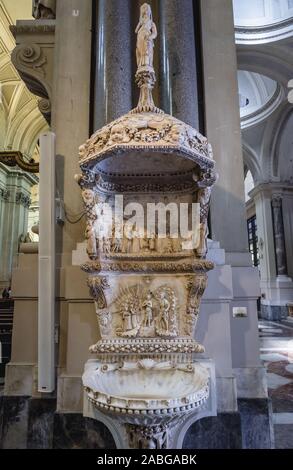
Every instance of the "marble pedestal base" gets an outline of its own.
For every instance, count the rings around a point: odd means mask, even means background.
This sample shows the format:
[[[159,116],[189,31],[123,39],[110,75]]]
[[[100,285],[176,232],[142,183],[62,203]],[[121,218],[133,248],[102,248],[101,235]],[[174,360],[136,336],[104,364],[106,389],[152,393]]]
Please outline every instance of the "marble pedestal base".
[[[286,319],[288,316],[288,304],[293,303],[293,283],[291,278],[287,276],[279,276],[273,281],[261,282],[262,299],[261,304],[261,310],[260,314],[263,319],[271,321],[280,321]]]
[[[113,428],[113,437],[109,430],[110,423],[101,421],[103,418],[102,413],[94,419],[83,416],[79,413],[57,413],[55,399],[32,399],[28,397],[2,397],[0,399],[0,449],[109,449],[122,448],[124,434],[122,429]],[[186,421],[173,437],[177,440],[177,444],[173,442],[174,447],[186,449],[238,449],[273,448],[273,442],[268,433],[269,427],[269,403],[267,399],[239,399],[238,404],[239,412],[226,412],[220,413],[216,416],[196,416],[196,421]]]
[[[173,425],[167,426],[168,438],[168,448],[173,449],[181,449],[187,431],[193,423],[203,418],[217,415],[216,389],[215,368],[214,363],[208,359],[200,361],[196,361],[196,366],[201,366],[207,369],[209,374],[209,389],[210,391],[208,400],[201,407],[194,411],[181,416],[180,419],[176,420]],[[94,419],[104,424],[110,431],[114,439],[117,449],[130,449],[128,429],[127,424],[123,424],[123,420],[115,418],[105,412],[101,412],[93,403],[89,401],[86,392],[84,395],[84,405],[83,414],[85,417]]]

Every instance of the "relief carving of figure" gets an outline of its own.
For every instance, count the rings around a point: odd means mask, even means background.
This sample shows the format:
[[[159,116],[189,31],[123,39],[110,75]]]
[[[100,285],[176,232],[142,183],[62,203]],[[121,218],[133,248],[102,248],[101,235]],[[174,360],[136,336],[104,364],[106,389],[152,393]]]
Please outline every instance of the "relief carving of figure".
[[[156,290],[154,296],[158,303],[159,308],[158,315],[156,319],[156,325],[155,329],[157,334],[160,336],[169,336],[173,337],[177,336],[177,298],[173,289],[167,286],[163,286]]]
[[[91,222],[90,222],[86,225],[85,236],[85,237],[87,241],[87,253],[90,259],[96,259],[97,257],[97,242],[94,228]]]
[[[116,313],[120,316],[121,324],[116,330],[117,335],[123,337],[135,337],[140,333],[141,337],[147,337],[155,333],[160,336],[169,337],[173,337],[177,336],[177,298],[173,289],[165,285],[158,288],[152,293],[148,288],[146,291],[144,284],[139,284],[122,289],[118,297],[115,302],[116,308]]]
[[[162,291],[160,297],[160,311],[158,320],[158,324],[161,330],[165,331],[166,333],[169,329],[169,315],[170,307],[171,307],[170,303],[166,297],[166,295],[164,291]]]
[[[131,320],[132,328],[132,329],[136,329],[138,325],[138,306],[136,301],[133,301],[130,305]]]
[[[55,19],[56,17],[56,0],[33,0],[33,5],[32,16],[36,19]]]
[[[137,64],[138,67],[149,67],[153,68],[153,56],[154,40],[157,36],[157,29],[155,23],[153,22],[151,9],[149,5],[145,3],[141,6],[140,13],[140,19],[136,29],[137,39],[137,46],[136,50]]]
[[[131,331],[132,329],[131,313],[129,310],[128,305],[126,302],[124,305],[124,310],[122,315],[123,321],[123,326],[124,332]]]
[[[142,305],[145,310],[143,324],[143,326],[148,327],[150,327],[152,323],[153,319],[153,306],[152,297],[151,293],[148,293],[146,299]]]

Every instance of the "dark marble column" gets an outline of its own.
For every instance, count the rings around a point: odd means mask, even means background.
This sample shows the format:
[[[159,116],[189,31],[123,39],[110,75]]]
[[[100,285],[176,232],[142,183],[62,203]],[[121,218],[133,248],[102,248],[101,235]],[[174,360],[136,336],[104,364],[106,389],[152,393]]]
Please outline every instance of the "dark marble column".
[[[94,103],[92,128],[96,130],[109,122],[126,113],[131,109],[132,99],[132,90],[131,88],[132,78],[131,22],[131,0],[96,0],[94,15],[95,34],[94,43],[94,58],[95,70],[93,87],[94,89],[92,94]]]
[[[287,266],[286,255],[285,240],[283,219],[282,206],[282,197],[278,195],[273,195],[272,200],[273,225],[274,229],[275,253],[276,261],[276,265],[277,275],[288,275]]]
[[[197,78],[196,55],[195,32],[193,0],[159,0],[160,22],[158,26],[160,37],[160,107],[166,112],[173,115],[178,118],[196,128],[199,126],[198,107],[198,97]]]

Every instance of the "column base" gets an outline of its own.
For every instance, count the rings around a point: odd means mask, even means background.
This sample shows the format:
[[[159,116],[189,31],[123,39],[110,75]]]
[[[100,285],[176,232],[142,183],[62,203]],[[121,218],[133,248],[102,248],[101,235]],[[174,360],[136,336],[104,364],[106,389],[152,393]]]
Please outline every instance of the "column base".
[[[83,417],[81,413],[56,413],[56,399],[38,399],[25,396],[2,396],[0,399],[0,449],[115,449],[115,444],[112,436],[105,425],[92,419]]]
[[[262,299],[261,304],[261,310],[260,314],[261,318],[266,320],[273,321],[279,321],[287,319],[289,315],[289,305],[293,304],[293,283],[291,278],[287,276],[282,275],[271,281],[262,281],[261,284]]]
[[[285,305],[267,305],[261,304],[261,308],[260,315],[261,319],[267,320],[270,321],[279,321],[286,320],[288,317],[288,307]]]
[[[187,432],[183,444],[183,449],[242,449],[241,420],[240,412],[234,412],[232,413],[220,413],[215,417],[210,417],[199,420],[192,425]]]

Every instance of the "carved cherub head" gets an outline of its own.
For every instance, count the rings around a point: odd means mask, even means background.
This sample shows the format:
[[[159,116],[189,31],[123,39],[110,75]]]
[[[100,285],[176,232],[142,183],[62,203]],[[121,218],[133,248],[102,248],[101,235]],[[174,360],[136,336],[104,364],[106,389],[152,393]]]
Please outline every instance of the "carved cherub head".
[[[112,127],[111,132],[110,139],[110,143],[117,143],[125,141],[125,129],[123,125],[121,124],[116,124]]]
[[[94,192],[90,189],[84,189],[82,192],[82,196],[85,204],[88,205],[92,204],[94,201]]]
[[[79,156],[82,157],[84,156],[87,150],[88,146],[88,140],[87,142],[79,147]]]
[[[179,124],[174,124],[176,125],[173,125],[169,134],[169,140],[173,143],[179,144],[183,144],[185,140],[186,136],[186,132],[184,127],[183,126]]]

